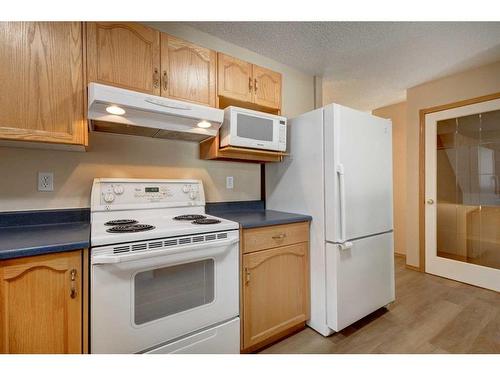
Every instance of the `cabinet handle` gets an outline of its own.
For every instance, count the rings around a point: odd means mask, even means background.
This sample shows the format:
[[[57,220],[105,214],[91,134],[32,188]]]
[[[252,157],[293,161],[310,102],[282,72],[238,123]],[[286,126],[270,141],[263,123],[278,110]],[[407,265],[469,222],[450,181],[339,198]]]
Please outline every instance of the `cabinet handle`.
[[[257,83],[257,79],[254,79],[254,86],[255,94],[257,91],[258,87]]]
[[[159,77],[159,73],[158,68],[154,68],[153,79],[153,84],[154,88],[158,88],[159,86],[159,82],[160,78]]]
[[[252,84],[252,79],[253,78],[249,77],[249,92],[251,92],[253,87]]]
[[[70,272],[71,287],[70,290],[70,296],[72,299],[76,298],[76,293],[77,295],[75,283],[76,279],[76,275],[77,273],[76,269],[72,269]]]
[[[166,92],[168,89],[168,76],[167,71],[163,71],[163,76],[162,80],[163,86],[163,88]]]
[[[250,272],[248,268],[246,266],[245,269],[245,284],[248,284],[250,281]]]
[[[273,239],[277,240],[281,240],[285,238],[286,237],[286,233],[280,233],[282,234],[272,236]]]

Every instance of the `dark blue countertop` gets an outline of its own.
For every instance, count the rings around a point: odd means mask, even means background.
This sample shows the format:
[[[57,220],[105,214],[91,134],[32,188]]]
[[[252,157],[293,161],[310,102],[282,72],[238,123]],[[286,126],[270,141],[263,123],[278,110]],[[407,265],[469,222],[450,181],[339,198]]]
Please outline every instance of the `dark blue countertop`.
[[[0,213],[0,260],[14,258],[75,250],[90,247],[90,226],[88,209],[71,209],[67,210],[32,211]]]
[[[90,247],[90,216],[89,209],[64,209],[62,210],[54,210],[11,212],[0,213],[0,260],[82,249]],[[308,221],[312,220],[311,216],[264,209],[264,201],[247,201],[241,202],[207,203],[206,208],[206,213],[237,222],[244,228],[251,228]]]
[[[312,221],[312,217],[308,215],[290,213],[264,209],[264,201],[251,201],[247,202],[212,203],[206,205],[206,212],[212,215],[216,216],[239,223],[242,228],[251,228],[308,221]]]

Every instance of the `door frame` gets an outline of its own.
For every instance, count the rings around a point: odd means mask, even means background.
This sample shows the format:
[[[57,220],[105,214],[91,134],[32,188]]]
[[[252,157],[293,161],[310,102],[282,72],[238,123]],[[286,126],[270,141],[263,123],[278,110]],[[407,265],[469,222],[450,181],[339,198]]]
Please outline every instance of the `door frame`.
[[[500,92],[481,96],[473,98],[450,103],[433,107],[426,108],[419,110],[419,266],[417,270],[421,272],[426,272],[425,267],[425,244],[426,240],[425,229],[425,186],[426,182],[425,175],[425,139],[426,135],[425,128],[425,115],[432,113],[447,110],[497,99],[500,99]]]

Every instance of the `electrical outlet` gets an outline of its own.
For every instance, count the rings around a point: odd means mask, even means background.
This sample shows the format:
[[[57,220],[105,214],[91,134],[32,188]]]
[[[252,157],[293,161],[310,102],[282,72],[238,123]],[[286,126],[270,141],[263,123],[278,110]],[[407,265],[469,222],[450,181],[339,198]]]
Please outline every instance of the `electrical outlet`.
[[[38,172],[38,191],[54,191],[54,176],[53,172]]]
[[[234,181],[233,176],[227,176],[226,179],[226,189],[233,189],[234,187]]]

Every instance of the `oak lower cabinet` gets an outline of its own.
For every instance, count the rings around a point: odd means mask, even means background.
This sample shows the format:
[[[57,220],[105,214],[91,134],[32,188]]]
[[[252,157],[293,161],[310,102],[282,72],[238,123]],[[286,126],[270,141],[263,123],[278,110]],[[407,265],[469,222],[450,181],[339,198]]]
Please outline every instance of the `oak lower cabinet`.
[[[82,250],[69,252],[0,261],[0,353],[48,353],[52,354],[69,353],[82,353],[83,344],[82,293]]]
[[[304,326],[309,317],[309,222],[258,228],[242,231],[242,299],[241,303],[242,335],[242,352],[252,352],[281,338]],[[248,245],[252,242],[253,246]]]
[[[86,146],[88,130],[85,118],[84,47],[83,22],[0,22],[0,138],[3,142],[20,141]]]

